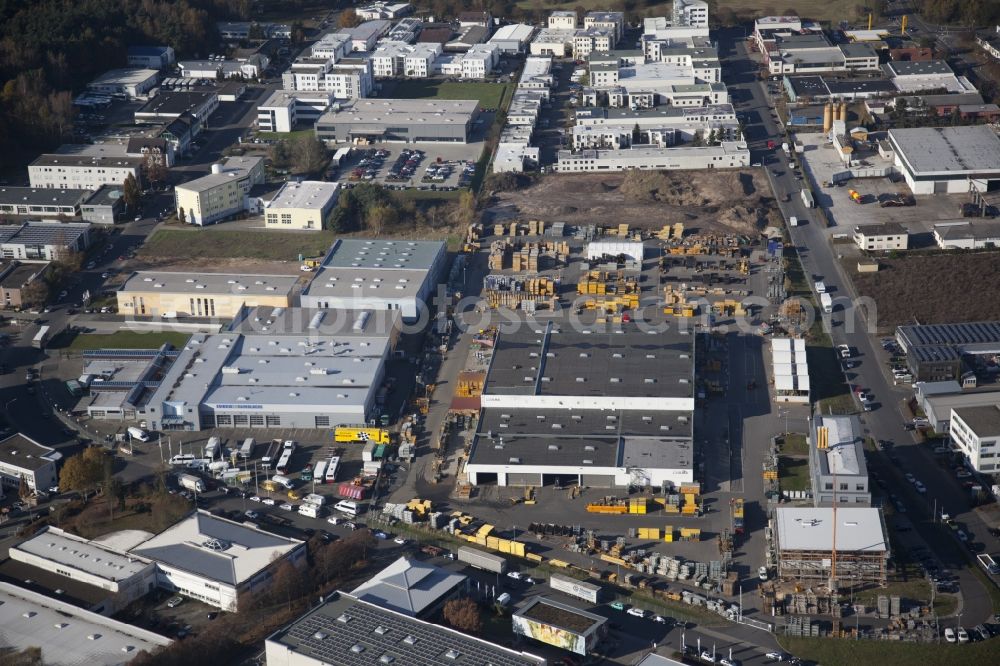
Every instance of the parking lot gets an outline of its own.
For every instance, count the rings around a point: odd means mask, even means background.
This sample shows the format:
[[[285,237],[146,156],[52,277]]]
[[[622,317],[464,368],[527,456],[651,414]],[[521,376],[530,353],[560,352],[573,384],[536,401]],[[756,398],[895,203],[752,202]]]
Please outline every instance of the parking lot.
[[[327,174],[329,180],[332,175],[349,184],[368,182],[381,184],[391,189],[452,190],[469,186],[483,147],[481,143],[466,144],[382,144],[370,147],[356,147],[339,166],[336,173]]]

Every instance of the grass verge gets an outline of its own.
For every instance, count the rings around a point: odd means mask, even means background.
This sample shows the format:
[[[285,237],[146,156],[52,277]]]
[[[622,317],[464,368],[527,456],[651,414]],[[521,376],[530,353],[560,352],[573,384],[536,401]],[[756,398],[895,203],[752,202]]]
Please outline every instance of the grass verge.
[[[887,641],[862,640],[856,641],[831,638],[807,638],[777,637],[784,649],[802,659],[821,664],[877,664],[881,666],[912,666],[916,664],[932,664],[936,666],[964,666],[977,663],[996,663],[997,641],[971,643],[959,646],[948,644],[922,644]]]
[[[807,458],[801,457],[791,457],[783,455],[779,457],[779,483],[783,491],[804,491],[810,489],[809,467]]]
[[[69,350],[80,351],[102,349],[156,349],[167,342],[180,349],[190,337],[189,333],[166,331],[138,331],[124,330],[111,334],[85,334],[77,335],[68,346]]]
[[[258,132],[257,137],[263,140],[280,140],[284,139],[293,141],[300,138],[314,135],[315,133],[313,129],[304,129],[288,132]]]
[[[258,231],[234,228],[217,227],[185,230],[173,229],[160,229],[144,244],[142,255],[181,257],[188,259],[241,258],[271,260],[296,261],[299,254],[308,257],[320,256],[326,252],[338,235],[331,231],[312,231],[299,233],[272,231]]]
[[[790,433],[785,436],[781,449],[782,454],[790,456],[808,456],[808,445],[806,435],[801,433]]]

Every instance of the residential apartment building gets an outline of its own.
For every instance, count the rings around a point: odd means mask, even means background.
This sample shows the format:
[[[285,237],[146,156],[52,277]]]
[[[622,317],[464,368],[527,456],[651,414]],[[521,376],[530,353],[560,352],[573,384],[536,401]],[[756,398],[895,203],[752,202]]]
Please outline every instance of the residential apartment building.
[[[290,229],[307,230],[322,230],[337,202],[339,193],[337,183],[317,181],[286,182],[269,203],[264,205],[265,228],[286,230]]]
[[[1000,405],[990,405],[953,408],[951,414],[949,436],[952,442],[964,455],[969,465],[979,473],[996,474],[1000,469]]]
[[[904,250],[908,249],[909,234],[906,228],[895,222],[885,222],[887,223],[854,226],[854,240],[860,249],[868,251],[885,251]]]
[[[31,303],[25,297],[25,293],[28,287],[35,282],[44,278],[48,275],[51,264],[34,262],[22,264],[13,260],[0,268],[0,306],[9,309],[19,309],[29,306],[42,306],[42,303]]]
[[[348,56],[352,52],[350,36],[343,33],[329,33],[322,36],[311,48],[311,57],[337,61]]]
[[[332,93],[339,100],[347,100],[370,97],[374,85],[372,64],[369,60],[355,59],[344,59],[336,63],[331,60],[323,58],[301,58],[282,74],[283,89],[287,91],[326,92]]]
[[[577,15],[575,11],[569,10],[557,10],[551,12],[548,18],[547,27],[551,30],[575,30],[577,26]]]
[[[625,20],[623,12],[593,11],[587,13],[584,18],[583,26],[585,30],[593,28],[607,29],[612,31],[616,42],[622,38],[624,34]]]
[[[572,54],[576,29],[560,29],[548,28],[539,31],[529,46],[530,54],[536,56],[551,56],[559,58],[566,57]]]
[[[440,72],[446,76],[453,76],[465,79],[483,79],[491,73],[500,60],[500,49],[495,43],[475,44],[466,52],[447,57],[440,61]]]
[[[122,185],[130,174],[142,184],[142,173],[143,157],[105,157],[88,155],[42,154],[28,166],[30,187],[40,188],[96,190],[107,184]]]
[[[607,52],[614,48],[616,41],[614,29],[606,28],[593,27],[582,30],[576,32],[573,38],[573,56],[578,59],[582,59],[587,57],[593,52]]]
[[[244,212],[248,206],[248,195],[250,188],[264,181],[263,157],[230,157],[222,164],[212,165],[212,174],[175,186],[175,199],[178,217],[189,224],[202,226],[218,222]]]
[[[425,78],[434,74],[434,62],[443,52],[442,44],[432,43],[418,43],[413,45],[403,42],[382,41],[376,48],[369,57],[374,77],[379,78],[399,77],[416,78]]]
[[[673,23],[678,26],[687,26],[707,29],[709,26],[709,16],[708,3],[703,0],[674,0],[672,9]]]

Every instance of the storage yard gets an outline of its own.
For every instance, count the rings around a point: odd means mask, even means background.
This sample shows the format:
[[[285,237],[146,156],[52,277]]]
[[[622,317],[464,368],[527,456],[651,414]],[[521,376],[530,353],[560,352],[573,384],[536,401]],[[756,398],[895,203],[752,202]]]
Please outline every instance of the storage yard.
[[[688,228],[708,232],[747,234],[758,232],[770,224],[780,225],[780,217],[764,176],[759,169],[747,171],[635,172],[626,175],[598,174],[560,174],[556,177],[545,177],[531,187],[496,194],[483,219],[487,224],[517,219],[536,219],[582,225],[598,220],[609,220],[645,229],[681,222]]]

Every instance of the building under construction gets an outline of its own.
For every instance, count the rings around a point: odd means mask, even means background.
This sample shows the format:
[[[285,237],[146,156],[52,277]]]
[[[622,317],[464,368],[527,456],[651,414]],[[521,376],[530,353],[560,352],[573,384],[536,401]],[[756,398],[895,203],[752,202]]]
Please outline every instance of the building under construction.
[[[778,564],[778,574],[783,580],[828,583],[834,581],[838,588],[861,584],[886,584],[889,547],[881,511],[875,508],[842,508],[785,507],[776,509],[773,520]]]

